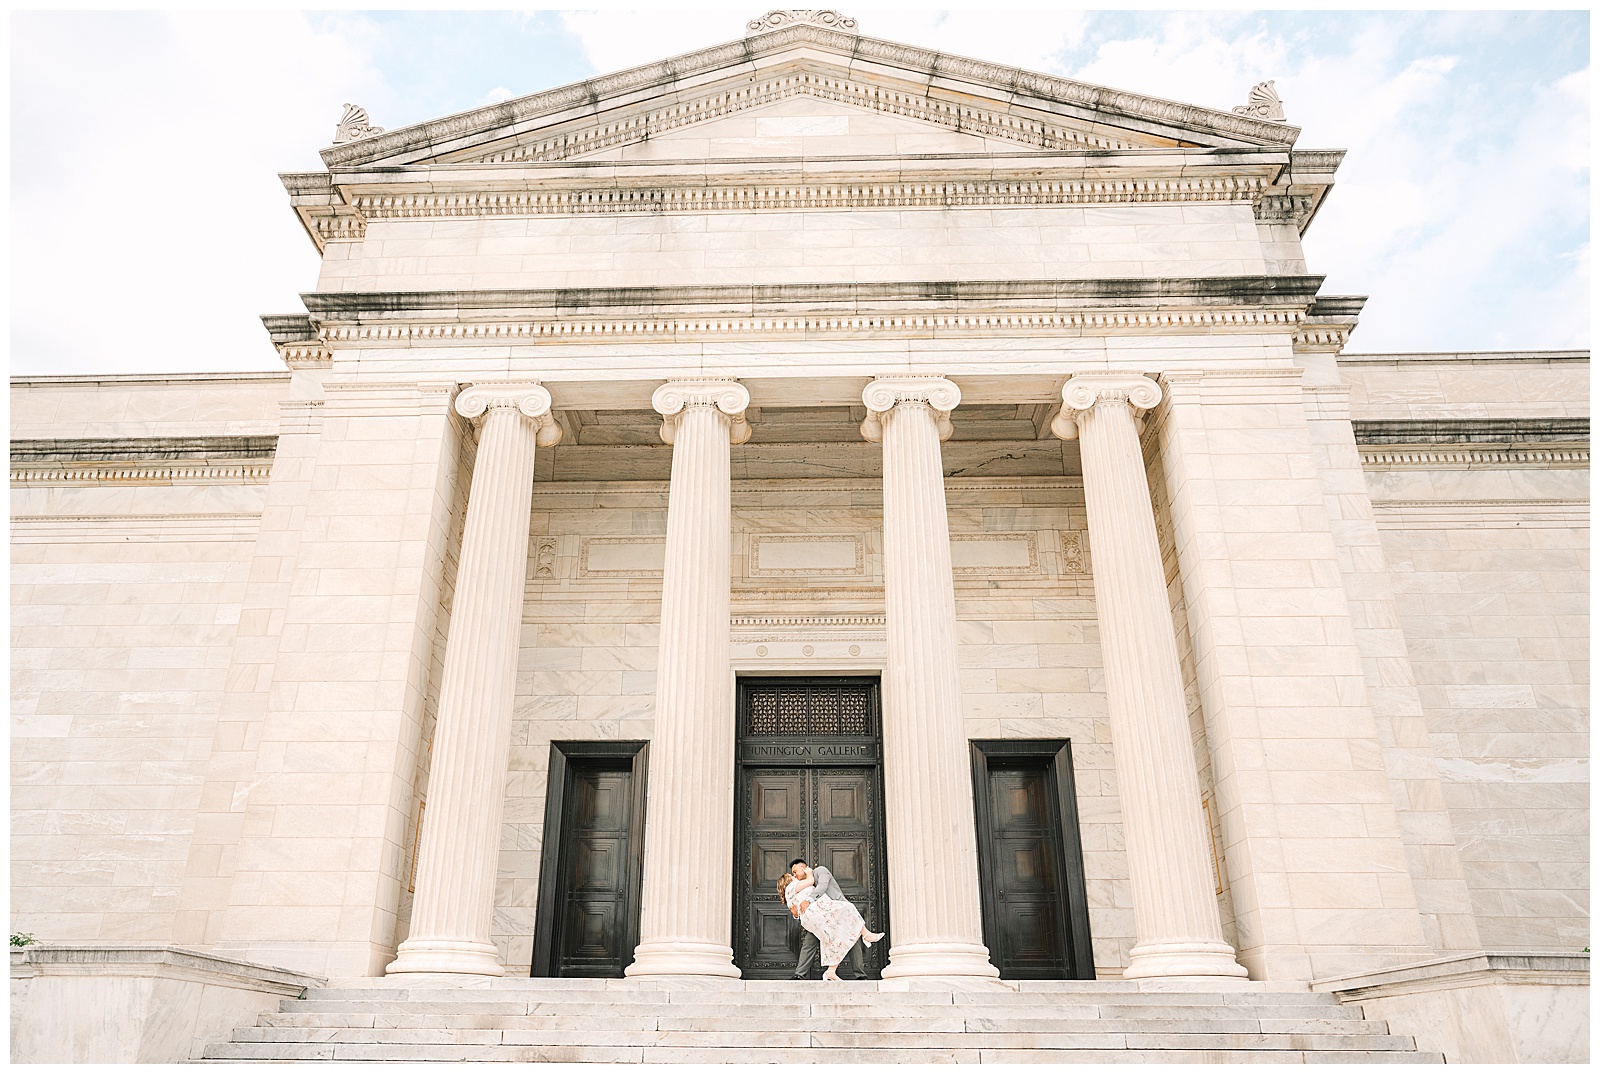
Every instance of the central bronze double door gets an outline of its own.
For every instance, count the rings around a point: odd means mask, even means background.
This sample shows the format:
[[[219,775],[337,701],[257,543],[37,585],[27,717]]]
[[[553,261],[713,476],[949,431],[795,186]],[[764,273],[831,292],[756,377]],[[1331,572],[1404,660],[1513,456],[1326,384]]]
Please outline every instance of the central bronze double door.
[[[831,678],[740,680],[733,933],[736,963],[746,979],[784,979],[793,975],[800,946],[801,926],[791,918],[775,887],[792,860],[798,857],[831,870],[844,894],[860,911],[872,929],[888,927],[880,721],[877,679]],[[868,976],[878,977],[886,961],[887,943],[862,951]]]

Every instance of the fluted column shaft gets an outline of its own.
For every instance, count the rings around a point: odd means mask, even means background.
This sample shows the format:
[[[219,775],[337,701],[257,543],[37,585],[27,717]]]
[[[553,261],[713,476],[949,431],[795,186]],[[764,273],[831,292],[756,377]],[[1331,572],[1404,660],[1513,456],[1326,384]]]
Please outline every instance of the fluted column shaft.
[[[449,972],[498,976],[503,974],[491,930],[524,589],[536,444],[554,444],[561,429],[549,419],[550,393],[536,384],[477,384],[463,391],[455,402],[458,413],[483,420],[469,495],[434,734],[425,823],[417,852],[416,883],[409,934],[386,973]]]
[[[941,378],[882,378],[870,384],[862,396],[869,412],[862,434],[883,445],[884,561],[888,659],[883,694],[883,733],[890,904],[890,961],[883,976],[999,976],[983,943],[971,777],[958,678],[955,606],[940,440],[950,435],[949,413],[961,398],[957,386]]]
[[[730,944],[735,723],[730,631],[731,511],[730,444],[747,440],[751,430],[742,417],[750,396],[742,386],[732,381],[670,382],[657,391],[652,403],[665,418],[662,436],[673,448],[666,540],[650,785],[646,820],[640,941],[626,975],[687,974],[738,977]]]
[[[1080,440],[1095,595],[1137,936],[1124,977],[1246,976],[1231,947],[1223,940],[1175,637],[1136,418],[1159,402],[1162,389],[1153,381],[1137,374],[1102,373],[1076,376],[1063,388],[1064,408],[1053,427],[1062,438]]]

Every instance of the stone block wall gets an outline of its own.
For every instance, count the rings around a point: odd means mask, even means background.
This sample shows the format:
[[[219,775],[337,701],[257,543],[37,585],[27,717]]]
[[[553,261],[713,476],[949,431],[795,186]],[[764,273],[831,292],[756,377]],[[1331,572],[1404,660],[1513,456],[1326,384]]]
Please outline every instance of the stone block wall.
[[[593,288],[943,280],[1066,279],[1259,275],[1266,271],[1260,237],[1249,204],[921,208],[743,213],[607,213],[511,218],[373,220],[362,241],[329,243],[317,289],[322,292],[346,292],[586,287]]]
[[[1433,510],[1380,511],[1384,545],[1400,596],[1401,616],[1483,945],[1489,949],[1580,950],[1589,943],[1589,836],[1588,532],[1571,510],[1531,504],[1444,504]]]
[[[1340,356],[1337,373],[1349,387],[1350,417],[1384,434],[1386,443],[1362,446],[1368,491],[1440,790],[1429,808],[1447,812],[1482,949],[1576,952],[1589,944],[1589,583],[1588,354],[1554,351]]]
[[[12,928],[52,939],[166,942],[171,933],[249,561],[250,541],[224,528],[210,537],[148,520],[103,520],[92,522],[18,522],[11,546],[13,610],[11,620],[11,898]]]
[[[73,377],[18,379],[12,389],[11,596],[11,927],[49,941],[170,942],[250,565],[286,374],[208,377]],[[227,438],[242,438],[239,451],[218,450]],[[196,438],[215,438],[208,459]]]

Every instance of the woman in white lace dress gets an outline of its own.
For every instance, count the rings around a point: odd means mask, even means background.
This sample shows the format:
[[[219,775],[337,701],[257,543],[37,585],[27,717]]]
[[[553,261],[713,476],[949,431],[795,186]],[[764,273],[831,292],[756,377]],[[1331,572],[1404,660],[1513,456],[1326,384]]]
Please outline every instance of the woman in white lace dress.
[[[791,910],[797,910],[801,924],[819,939],[821,961],[826,968],[822,978],[826,980],[840,980],[836,969],[859,938],[868,948],[884,934],[869,932],[860,914],[849,901],[834,899],[825,894],[813,892],[815,881],[810,875],[804,881],[787,872],[778,882],[779,892]]]

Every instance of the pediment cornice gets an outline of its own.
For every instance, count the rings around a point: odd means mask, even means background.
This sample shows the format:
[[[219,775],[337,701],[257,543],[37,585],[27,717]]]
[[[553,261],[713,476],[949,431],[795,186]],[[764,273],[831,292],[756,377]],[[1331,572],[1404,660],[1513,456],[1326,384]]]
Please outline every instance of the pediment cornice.
[[[321,154],[330,170],[507,155],[520,159],[572,158],[665,124],[701,122],[720,109],[752,107],[765,95],[811,93],[866,107],[896,111],[937,124],[965,124],[973,131],[1041,147],[1125,148],[1142,144],[1291,147],[1300,130],[1285,124],[1104,87],[802,23],[638,67],[327,148]],[[732,78],[745,82],[743,93],[715,83]],[[606,133],[606,126],[639,128]]]
[[[898,338],[958,335],[1017,336],[1204,333],[1298,334],[1305,324],[1322,276],[788,285],[771,286],[421,292],[309,293],[302,296],[309,314],[295,321],[297,342],[313,333],[329,354],[343,347],[478,346],[486,345],[706,339],[894,336]]]

